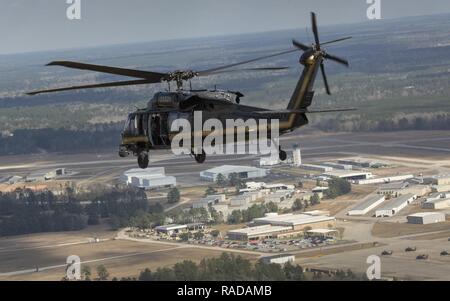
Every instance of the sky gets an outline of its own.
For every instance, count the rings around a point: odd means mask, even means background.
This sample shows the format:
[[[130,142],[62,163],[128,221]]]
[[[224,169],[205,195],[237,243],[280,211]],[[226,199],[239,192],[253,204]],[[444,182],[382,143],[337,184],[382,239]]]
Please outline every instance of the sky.
[[[69,20],[65,12],[70,5],[65,2],[70,0],[0,0],[0,54],[4,54],[86,47],[125,43],[213,36],[269,31],[309,26],[309,11],[316,11],[321,25],[363,22],[368,22],[366,11],[369,6],[365,0],[194,0],[81,0],[81,20]],[[383,19],[389,19],[408,16],[425,15],[450,12],[450,0],[381,0],[381,15]]]

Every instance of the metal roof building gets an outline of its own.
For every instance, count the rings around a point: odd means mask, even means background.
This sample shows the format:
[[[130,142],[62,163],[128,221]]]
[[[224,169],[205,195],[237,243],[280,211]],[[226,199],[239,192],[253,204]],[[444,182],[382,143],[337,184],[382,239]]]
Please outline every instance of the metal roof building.
[[[432,209],[436,210],[441,209],[446,209],[450,208],[450,198],[435,198],[431,199],[430,199],[423,203],[422,206],[425,209]]]
[[[417,195],[409,194],[405,194],[391,200],[381,208],[377,209],[375,213],[376,217],[390,217],[397,214],[400,211],[415,200],[416,196]]]
[[[366,197],[360,202],[360,203],[347,213],[350,216],[360,215],[364,215],[366,214],[380,205],[385,201],[385,196],[383,195],[370,195]]]
[[[411,215],[407,216],[408,223],[415,224],[429,224],[443,222],[446,220],[446,216],[444,213],[436,212],[420,212],[422,213],[418,213]]]
[[[334,223],[336,217],[322,216],[314,216],[303,214],[285,214],[281,215],[275,214],[268,214],[266,217],[254,219],[254,223],[258,225],[286,226],[290,227],[294,230],[298,230],[304,228],[308,226],[322,227],[326,227],[328,223]]]
[[[258,168],[249,166],[222,165],[224,166],[217,167],[203,171],[200,174],[201,179],[208,181],[215,182],[219,174],[222,174],[228,180],[229,175],[234,173],[238,175],[239,178],[244,179],[248,179],[266,177],[268,170],[266,169]]]
[[[227,232],[228,238],[232,240],[249,240],[269,238],[276,237],[277,234],[285,232],[288,232],[292,230],[292,228],[288,226],[280,226],[264,225],[259,226],[249,227],[235,230],[231,230]]]
[[[373,177],[372,173],[370,172],[358,171],[338,170],[327,172],[322,175],[331,178],[335,177],[350,180],[354,180],[369,179]]]
[[[278,255],[262,257],[260,260],[262,263],[269,264],[285,264],[289,262],[294,262],[295,260],[295,255],[289,254],[280,254]]]

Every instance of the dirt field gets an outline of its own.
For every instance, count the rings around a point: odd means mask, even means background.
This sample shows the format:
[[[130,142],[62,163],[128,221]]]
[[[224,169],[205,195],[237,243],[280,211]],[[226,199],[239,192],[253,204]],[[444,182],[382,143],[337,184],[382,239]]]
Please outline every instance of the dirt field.
[[[64,275],[66,260],[69,255],[78,255],[84,264],[90,266],[95,276],[95,270],[98,265],[104,265],[112,277],[136,277],[142,269],[149,268],[154,270],[160,267],[170,266],[184,260],[192,260],[198,262],[203,258],[220,256],[222,250],[205,249],[178,244],[174,244],[139,242],[115,239],[117,233],[109,230],[107,226],[88,227],[81,231],[37,234],[0,238],[0,280],[60,280]],[[236,253],[255,261],[259,255]],[[94,238],[98,238],[101,242],[94,242]],[[238,228],[243,225],[233,225]],[[37,267],[40,272],[35,272]]]
[[[450,221],[445,221],[447,222],[442,223],[426,225],[419,225],[403,223],[387,223],[389,222],[383,223],[384,222],[375,223],[372,230],[372,235],[378,237],[384,238],[388,238],[408,235],[415,234],[420,234],[420,233],[437,231],[450,230]]]

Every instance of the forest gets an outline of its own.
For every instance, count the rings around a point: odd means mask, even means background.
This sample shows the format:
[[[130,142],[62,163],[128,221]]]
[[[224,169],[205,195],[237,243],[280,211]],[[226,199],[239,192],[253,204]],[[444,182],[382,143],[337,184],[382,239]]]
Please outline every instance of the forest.
[[[17,191],[13,193],[0,193],[0,236],[5,236],[44,232],[52,232],[81,230],[90,225],[100,224],[101,219],[108,218],[114,228],[128,224],[132,218],[141,211],[145,212],[162,211],[161,207],[148,205],[145,193],[138,189],[123,187],[109,188],[100,192],[89,192],[76,194],[71,187],[67,187],[65,194],[58,196],[49,191],[37,193],[27,189]]]

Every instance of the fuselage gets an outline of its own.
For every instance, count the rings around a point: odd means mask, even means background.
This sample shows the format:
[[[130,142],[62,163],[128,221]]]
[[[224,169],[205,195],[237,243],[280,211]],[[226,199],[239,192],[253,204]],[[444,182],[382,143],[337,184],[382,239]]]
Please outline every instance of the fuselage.
[[[199,120],[194,120],[195,112],[201,112],[201,124],[210,119],[218,119],[223,123],[222,132],[216,130],[215,135],[222,134],[224,139],[231,134],[236,140],[240,137],[249,140],[251,128],[245,128],[244,135],[239,136],[235,127],[226,127],[227,120],[241,120],[245,123],[255,119],[257,126],[257,138],[263,133],[270,136],[270,120],[279,119],[279,136],[309,123],[306,114],[275,113],[270,110],[239,104],[238,99],[239,95],[234,92],[220,91],[185,91],[181,90],[176,92],[157,92],[149,102],[147,108],[129,114],[122,135],[122,148],[137,153],[143,150],[171,148],[171,139],[180,132],[173,129],[173,123],[180,119],[187,120],[191,125],[190,136],[199,135],[204,138],[211,134],[211,130],[204,130],[202,126],[200,132],[193,125]],[[313,86],[322,59],[320,52],[312,50],[304,53],[300,59],[300,63],[304,66],[303,71],[288,105],[288,110],[306,109],[310,106],[314,95]],[[266,119],[267,123],[261,122]]]

